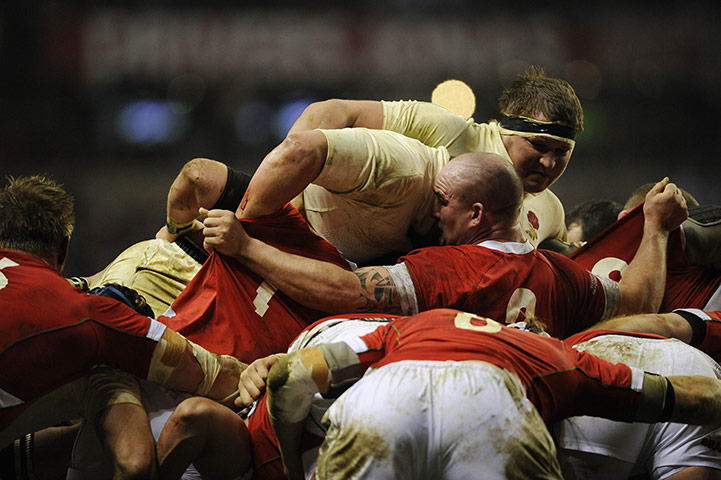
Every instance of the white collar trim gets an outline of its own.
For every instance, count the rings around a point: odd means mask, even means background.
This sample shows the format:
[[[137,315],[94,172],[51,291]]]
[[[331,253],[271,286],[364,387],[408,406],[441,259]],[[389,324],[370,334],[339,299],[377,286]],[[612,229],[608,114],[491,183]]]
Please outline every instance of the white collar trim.
[[[534,248],[527,239],[523,242],[504,242],[493,240],[485,240],[477,245],[494,250],[500,251],[505,253],[518,254],[527,254],[533,251]]]

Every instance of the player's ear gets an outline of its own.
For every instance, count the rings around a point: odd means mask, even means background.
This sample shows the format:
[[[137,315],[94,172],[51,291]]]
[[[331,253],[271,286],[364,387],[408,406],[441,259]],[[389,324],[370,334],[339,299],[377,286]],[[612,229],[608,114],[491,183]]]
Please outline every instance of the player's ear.
[[[474,202],[471,207],[471,220],[473,223],[475,225],[481,222],[483,215],[483,204],[479,202]]]

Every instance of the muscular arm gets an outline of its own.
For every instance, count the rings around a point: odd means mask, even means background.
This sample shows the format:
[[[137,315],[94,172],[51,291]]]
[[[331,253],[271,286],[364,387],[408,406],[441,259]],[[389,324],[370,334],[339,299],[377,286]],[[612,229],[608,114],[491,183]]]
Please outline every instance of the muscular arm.
[[[222,400],[224,404],[231,405],[238,393],[241,372],[246,366],[234,358],[226,355],[216,355],[197,345],[193,344],[174,331],[166,328],[154,352],[148,372],[147,379],[170,389],[203,395],[218,400]]]
[[[332,99],[311,104],[299,117],[289,131],[287,137],[263,159],[254,175],[248,190],[253,193],[247,196],[236,213],[242,218],[271,214],[296,197],[318,176],[325,162],[328,149],[327,141],[324,135],[314,129],[339,129],[347,127],[362,127],[378,129],[382,128],[383,113],[380,101],[364,101]]]
[[[318,175],[323,167],[327,154],[328,147],[325,135],[318,131],[306,131],[296,134],[291,134],[265,157],[254,174],[248,189],[248,193],[236,213],[242,218],[267,215],[277,211],[303,191]]]
[[[679,189],[666,178],[654,186],[647,196],[644,206],[644,228],[642,240],[633,259],[629,264],[619,285],[620,295],[619,315],[635,313],[657,312],[660,307],[665,287],[667,243],[670,232],[679,226],[687,217],[686,205]]]
[[[211,208],[218,201],[226,184],[229,170],[225,164],[205,158],[196,158],[185,164],[172,184],[168,193],[166,208],[167,218],[179,225],[186,225],[197,219],[199,207]],[[156,236],[171,241],[178,237],[168,232],[166,227],[163,227]]]
[[[330,313],[367,312],[402,313],[396,287],[387,269],[381,266],[364,267],[352,272],[331,263],[284,252],[257,239],[249,237],[232,212],[220,210],[201,211],[206,217],[204,230],[205,248],[233,257],[290,297],[305,306]]]
[[[703,376],[669,376],[668,379],[673,386],[675,398],[674,408],[671,415],[671,422],[692,424],[696,425],[717,424],[721,421],[721,381],[715,378]]]
[[[669,338],[676,338],[686,343],[690,343],[693,333],[691,326],[687,320],[677,313],[656,313],[652,314],[648,314],[625,316],[618,317],[603,321],[596,324],[586,330],[608,330],[641,333],[651,333],[663,336]]]
[[[381,101],[331,99],[326,101],[316,102],[308,106],[295,122],[289,131],[288,135],[304,131],[316,129],[337,129],[349,127],[362,127],[376,129],[382,129],[383,113]]]

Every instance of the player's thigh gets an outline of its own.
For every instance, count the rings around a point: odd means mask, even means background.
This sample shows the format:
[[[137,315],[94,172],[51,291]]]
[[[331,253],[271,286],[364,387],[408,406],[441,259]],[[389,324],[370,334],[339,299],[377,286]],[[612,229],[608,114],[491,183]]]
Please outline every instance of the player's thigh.
[[[435,449],[439,454],[444,479],[480,478],[493,479],[561,478],[554,443],[539,413],[526,397],[525,389],[514,374],[484,362],[448,362],[435,372],[432,381],[435,388],[444,390],[434,394],[431,437],[441,437]]]
[[[425,372],[412,368],[405,368],[401,363],[383,367],[368,374],[340,397],[331,407],[326,416],[329,426],[325,440],[319,451],[317,473],[319,479],[343,478],[348,479],[371,479],[422,478],[423,466],[414,463],[414,455],[428,450],[426,433],[428,429],[426,415],[428,402],[426,386],[429,382]]]

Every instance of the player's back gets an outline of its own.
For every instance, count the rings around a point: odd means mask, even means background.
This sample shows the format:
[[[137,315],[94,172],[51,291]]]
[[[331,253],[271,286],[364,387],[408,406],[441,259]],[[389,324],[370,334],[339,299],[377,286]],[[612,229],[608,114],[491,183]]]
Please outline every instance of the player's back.
[[[468,245],[433,247],[417,250],[402,259],[406,264],[415,288],[419,311],[435,308],[454,308],[488,317],[506,324],[532,317],[544,323],[550,335],[562,338],[602,319],[613,298],[607,297],[606,290],[616,288],[607,280],[605,287],[602,280],[560,254],[548,251],[535,250],[527,243],[485,241],[479,245]]]

